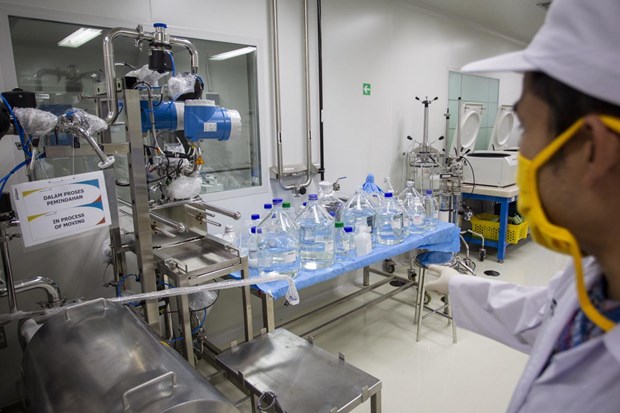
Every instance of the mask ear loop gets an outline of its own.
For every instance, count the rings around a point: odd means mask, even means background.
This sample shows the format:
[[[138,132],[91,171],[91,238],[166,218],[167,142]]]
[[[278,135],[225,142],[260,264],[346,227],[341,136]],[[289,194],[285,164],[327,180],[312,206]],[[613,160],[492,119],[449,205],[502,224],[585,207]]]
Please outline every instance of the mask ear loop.
[[[581,308],[587,317],[596,325],[604,331],[607,332],[611,330],[615,327],[615,323],[600,313],[592,303],[586,289],[582,263],[582,259],[577,242],[571,243],[571,252],[574,262],[576,283],[579,303]]]
[[[603,315],[595,308],[590,299],[585,286],[585,281],[583,271],[581,254],[576,240],[571,245],[571,254],[574,261],[576,276],[576,281],[579,303],[581,308],[585,314],[593,323],[606,332],[611,330],[615,327],[615,323]],[[616,132],[620,132],[620,119],[603,115],[599,117],[605,125]]]

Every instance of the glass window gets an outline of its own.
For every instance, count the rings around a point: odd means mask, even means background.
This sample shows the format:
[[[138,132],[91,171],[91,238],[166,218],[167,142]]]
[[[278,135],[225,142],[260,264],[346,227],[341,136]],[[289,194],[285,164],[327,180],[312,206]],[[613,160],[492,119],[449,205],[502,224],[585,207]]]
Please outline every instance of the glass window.
[[[449,132],[447,147],[450,148],[454,137],[458,116],[458,98],[460,97],[463,102],[473,102],[483,104],[483,108],[480,128],[476,142],[475,149],[487,149],[489,141],[494,124],[498,107],[499,91],[499,79],[461,73],[451,71],[449,74],[449,110],[451,115],[450,119]]]
[[[211,60],[213,56],[247,47],[247,45],[188,38],[199,51],[199,75],[205,82],[204,98],[214,100],[217,105],[238,111],[243,125],[242,135],[240,139],[226,141],[204,140],[199,143],[205,162],[201,170],[203,181],[203,192],[224,191],[261,185],[261,175],[256,76],[256,49],[251,47],[245,54],[221,60]],[[96,114],[96,102],[93,98],[95,84],[104,81],[102,40],[106,27],[100,35],[78,47],[59,47],[59,41],[83,26],[74,24],[62,23],[11,16],[9,20],[16,72],[19,87],[36,93],[38,108],[60,115],[73,106]],[[133,39],[119,38],[114,43],[117,78],[136,68],[148,63],[148,47],[137,48]],[[96,168],[97,158],[90,155],[47,159],[44,168],[38,168],[38,178],[84,172]],[[77,154],[71,147],[80,144],[70,136],[52,133],[45,138],[42,146],[63,146]],[[175,65],[178,72],[189,71],[190,54],[183,48],[173,47]],[[124,126],[115,126],[111,128],[113,141],[125,140]],[[159,80],[159,85],[166,85],[167,76]],[[114,167],[122,172],[124,161]],[[123,122],[123,117],[119,116],[118,122]],[[150,27],[145,27],[145,31],[152,31]],[[161,93],[156,88],[154,93]]]

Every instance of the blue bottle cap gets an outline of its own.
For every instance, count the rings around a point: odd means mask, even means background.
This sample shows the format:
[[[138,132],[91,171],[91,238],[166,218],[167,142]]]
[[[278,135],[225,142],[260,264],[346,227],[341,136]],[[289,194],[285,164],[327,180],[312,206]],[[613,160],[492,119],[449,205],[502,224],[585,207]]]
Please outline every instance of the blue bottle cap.
[[[334,211],[330,211],[328,212],[330,216],[334,217],[336,216],[336,212]]]
[[[393,193],[391,192],[386,192],[384,195],[385,198],[391,198],[393,197]]]
[[[265,203],[264,205],[264,209],[272,209],[272,204],[268,203]]]
[[[366,178],[366,183],[373,183],[375,182],[374,175],[372,174],[368,174]]]
[[[251,220],[256,220],[260,219],[260,215],[258,214],[252,214],[251,216]]]
[[[350,233],[353,232],[353,228],[350,226],[346,226],[345,225],[344,230],[346,233]]]
[[[256,233],[261,234],[262,234],[262,228],[256,228]]]
[[[307,202],[303,202],[303,204],[302,204],[304,207],[307,206]]]
[[[159,22],[155,23],[153,25],[154,28],[167,28],[167,24]]]
[[[250,230],[251,233],[254,234],[255,234],[257,230],[256,226],[252,226]]]
[[[428,195],[432,195],[433,191],[432,189],[428,189],[424,192]]]
[[[309,193],[308,198],[310,201],[314,201],[318,200],[318,195],[316,194],[310,194]]]
[[[283,201],[284,200],[280,198],[276,198],[272,200],[273,204],[274,205],[278,205],[282,203]]]

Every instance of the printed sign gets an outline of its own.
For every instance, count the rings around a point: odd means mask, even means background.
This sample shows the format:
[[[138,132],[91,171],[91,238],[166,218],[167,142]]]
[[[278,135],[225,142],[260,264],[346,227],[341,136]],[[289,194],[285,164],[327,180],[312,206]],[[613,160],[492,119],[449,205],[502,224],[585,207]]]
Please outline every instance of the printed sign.
[[[370,96],[371,94],[371,84],[369,83],[363,83],[363,88],[362,88],[364,97],[365,96]]]
[[[110,212],[103,172],[100,171],[48,180],[35,181],[12,186],[11,192],[20,221],[22,236],[26,247],[85,232],[97,228],[102,228],[111,224]]]

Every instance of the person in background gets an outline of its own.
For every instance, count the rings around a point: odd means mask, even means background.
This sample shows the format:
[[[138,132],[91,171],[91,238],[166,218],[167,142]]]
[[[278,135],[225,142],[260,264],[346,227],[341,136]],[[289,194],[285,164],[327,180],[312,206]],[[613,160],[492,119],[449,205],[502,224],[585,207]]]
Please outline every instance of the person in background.
[[[526,287],[480,277],[464,276],[447,267],[431,267],[440,277],[435,281],[427,283],[427,289],[449,295],[457,325],[492,338],[527,353],[530,357],[508,408],[508,412],[620,412],[620,284],[620,220],[617,215],[620,198],[620,23],[620,0],[554,0],[543,25],[531,43],[525,50],[472,63],[464,67],[463,71],[514,71],[524,73],[522,96],[514,107],[523,127],[517,183],[520,190],[518,209],[528,220],[533,239],[545,247],[572,256],[573,262],[567,269],[553,278],[547,287]]]

